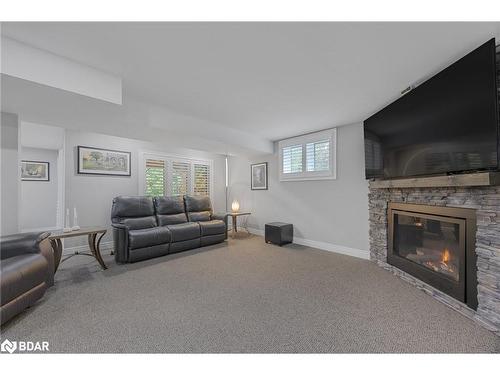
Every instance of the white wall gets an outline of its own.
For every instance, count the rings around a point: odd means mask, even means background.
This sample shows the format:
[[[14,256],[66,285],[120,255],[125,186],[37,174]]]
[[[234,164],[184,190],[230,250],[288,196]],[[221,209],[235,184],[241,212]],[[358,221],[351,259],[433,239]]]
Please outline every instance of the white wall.
[[[27,121],[20,121],[20,142],[22,147],[37,148],[55,150],[59,150],[64,148],[65,129],[60,127],[50,126],[42,124],[26,122]]]
[[[230,186],[229,201],[236,199],[240,202],[241,211],[247,210],[252,212],[247,225],[258,230],[263,230],[265,223],[275,221],[288,222],[294,224],[294,234],[298,241],[331,250],[362,256],[368,256],[368,185],[364,176],[364,144],[362,123],[337,128],[337,180],[279,182],[278,152],[270,156],[250,160],[231,156],[229,163]],[[268,161],[269,191],[251,191],[250,186],[250,164]],[[299,241],[305,239],[310,241]]]
[[[1,189],[0,196],[1,212],[0,235],[6,235],[18,232],[18,200],[19,180],[18,155],[18,116],[14,114],[1,112],[1,154]]]
[[[36,123],[32,123],[24,121],[20,121],[20,145],[21,149],[25,148],[40,149],[45,149],[57,151],[57,160],[51,171],[57,178],[57,191],[56,222],[55,227],[59,228],[63,228],[64,218],[63,210],[64,200],[64,173],[65,155],[64,151],[65,141],[65,129],[60,127],[52,126]],[[23,224],[21,219],[20,228],[25,230]]]
[[[44,149],[21,147],[20,158],[22,160],[42,161],[49,162],[49,181],[21,181],[20,224],[20,230],[25,231],[45,229],[55,229],[57,222],[58,177],[57,159],[59,151]]]
[[[81,132],[66,130],[65,151],[66,155],[65,190],[65,202],[66,208],[70,208],[72,217],[73,206],[77,208],[80,226],[104,226],[109,228],[111,223],[110,218],[112,202],[113,198],[120,195],[139,195],[138,161],[140,151],[151,151],[193,158],[214,160],[214,184],[213,205],[215,211],[225,211],[225,158],[221,155],[180,148],[167,148],[153,143],[124,138],[102,135],[103,134]],[[77,145],[106,148],[131,152],[131,177],[112,176],[82,175],[77,174]],[[86,243],[86,239],[74,239],[66,241],[65,246],[71,246],[82,245]],[[112,241],[112,234],[110,229],[102,242]]]

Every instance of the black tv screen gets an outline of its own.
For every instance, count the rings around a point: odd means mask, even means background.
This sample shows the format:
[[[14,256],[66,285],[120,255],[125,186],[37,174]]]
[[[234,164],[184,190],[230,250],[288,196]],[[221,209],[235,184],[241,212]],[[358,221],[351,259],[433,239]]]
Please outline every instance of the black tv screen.
[[[374,115],[364,121],[365,147],[365,164],[366,178],[392,178],[488,170],[498,170],[499,162],[497,72],[495,46],[495,39],[492,39],[414,89]]]

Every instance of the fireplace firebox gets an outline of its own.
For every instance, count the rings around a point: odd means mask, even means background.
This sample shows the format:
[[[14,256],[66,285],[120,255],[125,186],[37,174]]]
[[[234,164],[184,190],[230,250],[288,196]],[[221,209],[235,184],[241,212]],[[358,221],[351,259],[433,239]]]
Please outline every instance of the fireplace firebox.
[[[467,304],[471,309],[477,309],[477,285],[475,243],[476,223],[476,214],[474,209],[433,206],[398,203],[389,203],[388,212],[388,250],[387,259],[388,263],[418,278],[458,300]]]

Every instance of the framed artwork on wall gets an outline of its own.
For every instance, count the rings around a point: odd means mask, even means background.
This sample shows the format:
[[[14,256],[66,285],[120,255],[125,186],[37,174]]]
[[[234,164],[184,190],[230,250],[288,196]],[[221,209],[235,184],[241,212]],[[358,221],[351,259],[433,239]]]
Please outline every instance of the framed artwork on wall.
[[[21,160],[21,181],[50,181],[50,166],[49,162],[39,161],[35,161]]]
[[[131,152],[106,149],[82,146],[78,146],[77,149],[78,164],[77,169],[78,174],[108,175],[121,176],[131,176]]]
[[[268,165],[267,161],[262,163],[254,164],[251,165],[251,190],[268,190],[268,171],[267,169]]]

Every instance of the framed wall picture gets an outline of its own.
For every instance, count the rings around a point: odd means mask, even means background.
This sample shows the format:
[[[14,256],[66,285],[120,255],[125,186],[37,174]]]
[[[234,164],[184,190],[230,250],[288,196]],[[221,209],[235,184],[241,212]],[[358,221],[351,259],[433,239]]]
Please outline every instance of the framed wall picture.
[[[268,190],[268,170],[267,172],[268,162],[253,164],[251,166],[251,190]]]
[[[119,176],[131,176],[131,152],[113,150],[82,146],[78,146],[77,149],[78,164],[77,168],[78,174],[110,175]]]
[[[21,160],[21,181],[50,181],[50,166],[49,162],[39,161],[35,161]]]

